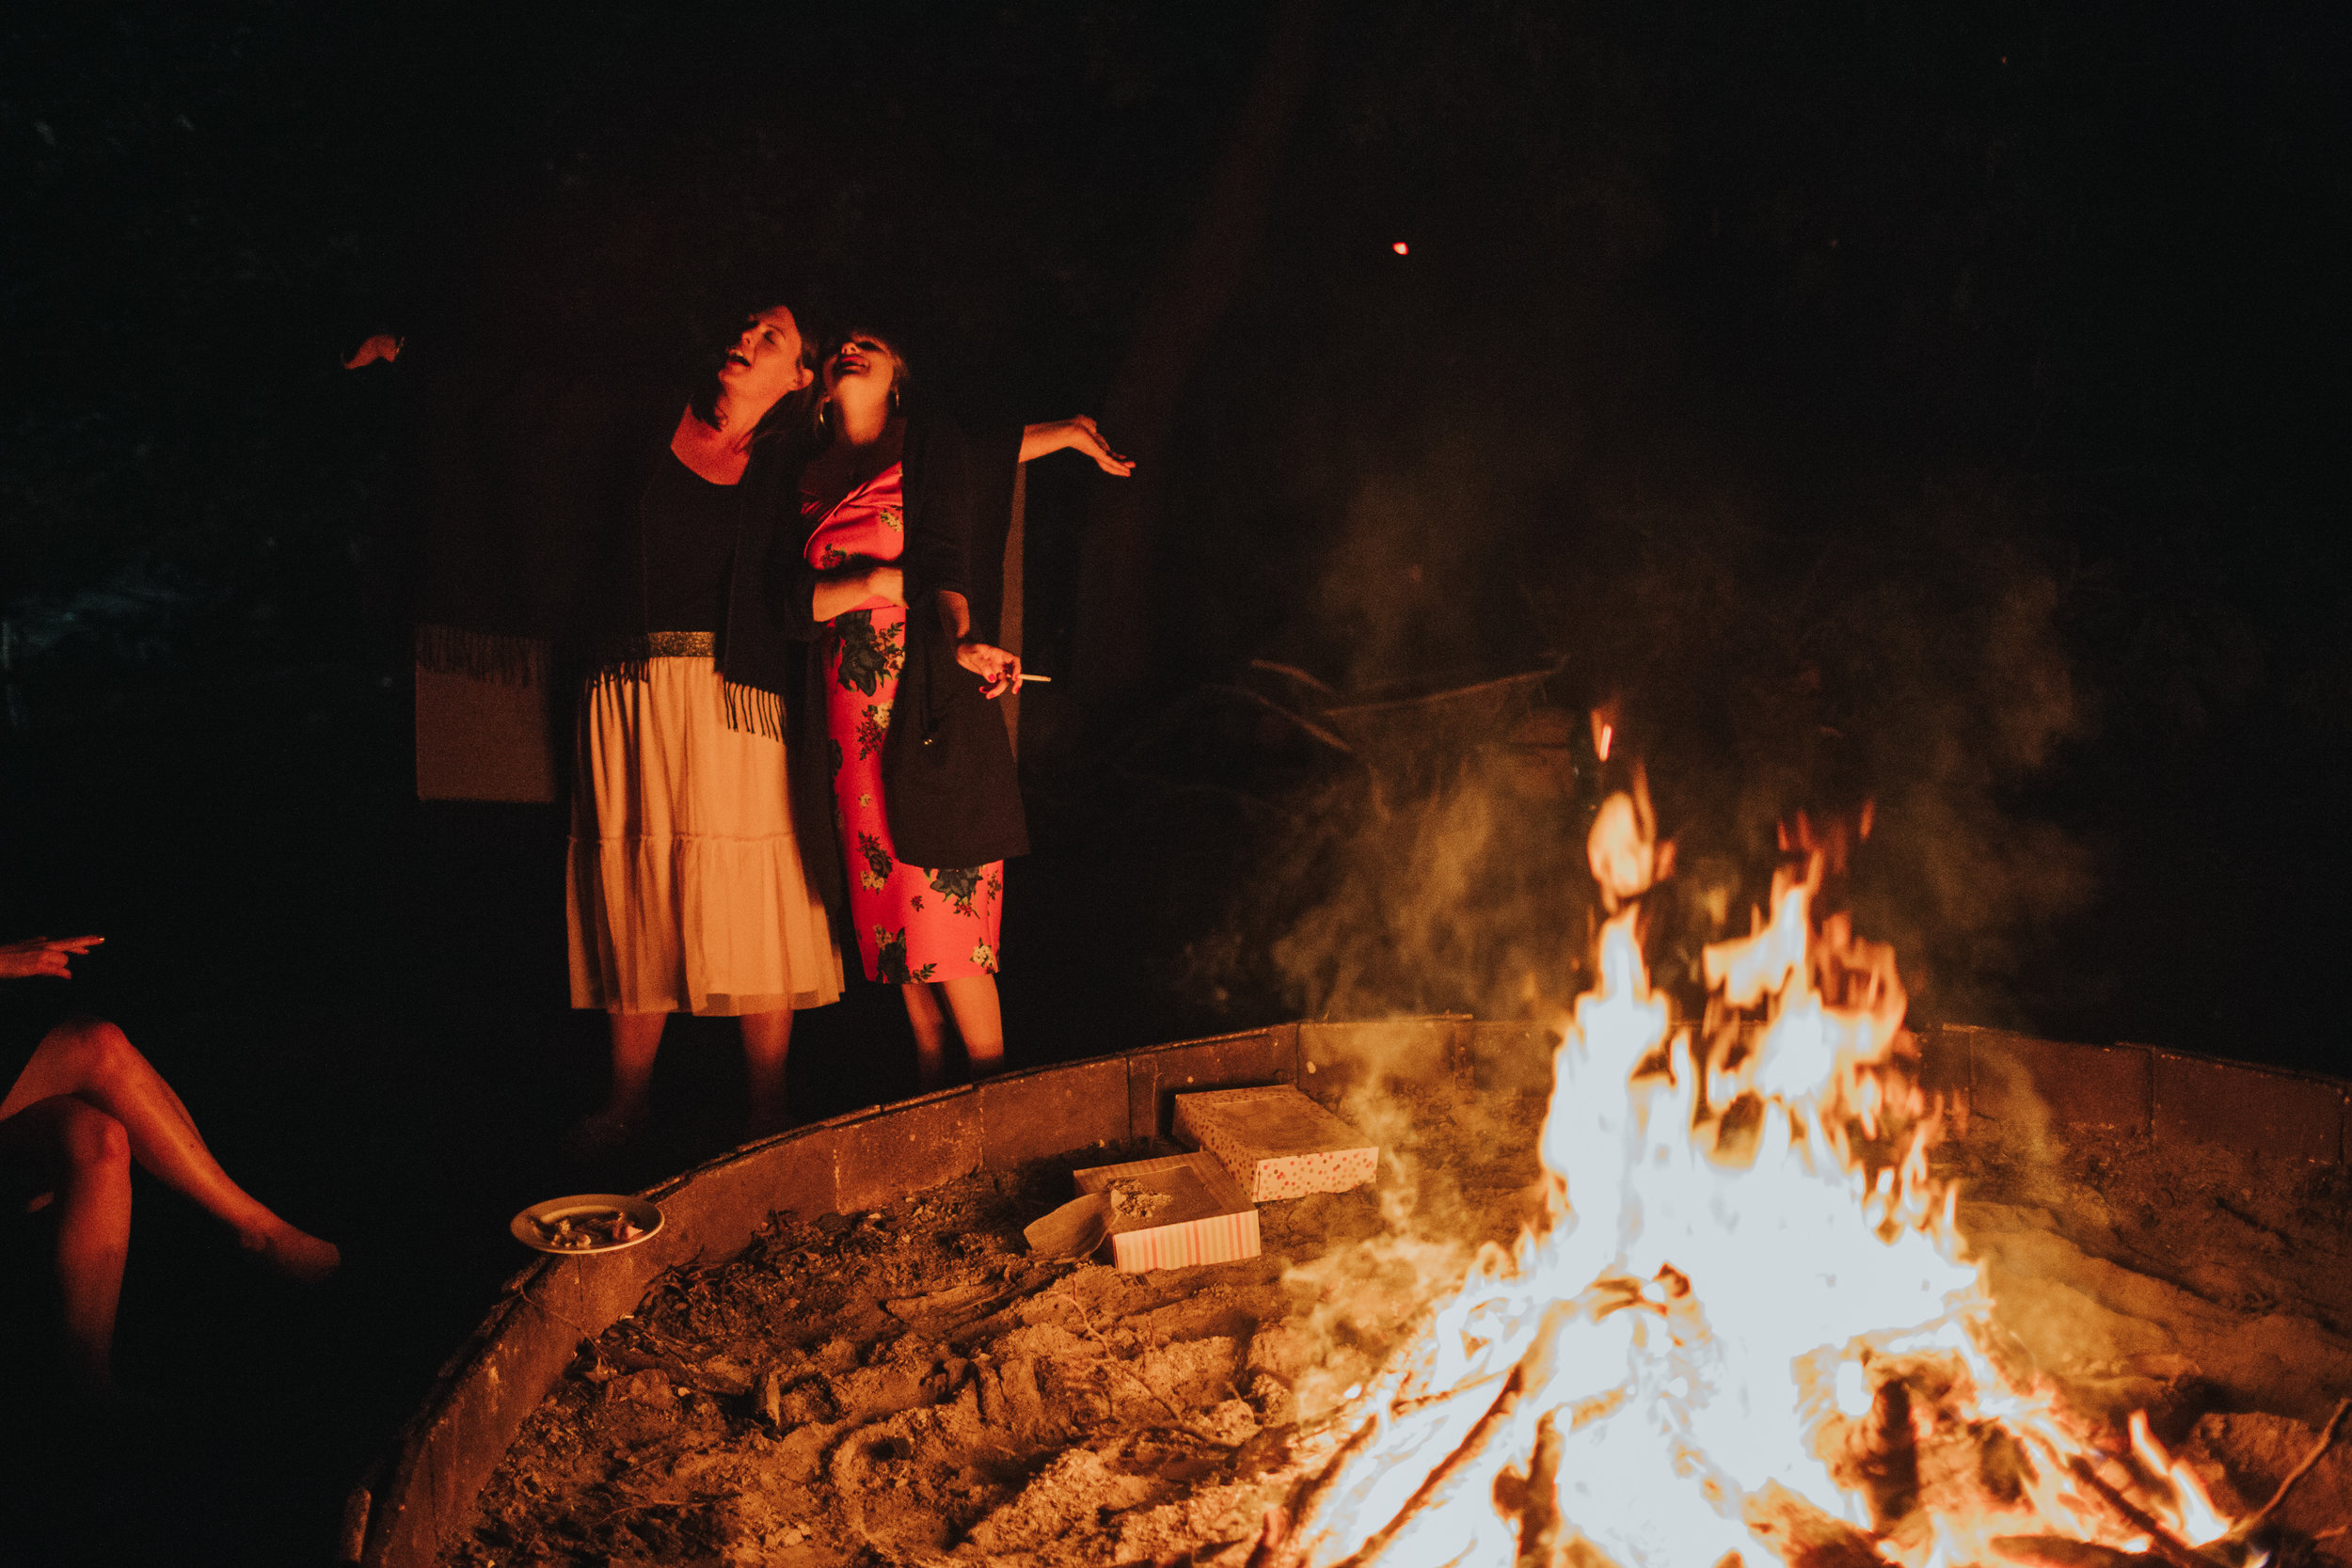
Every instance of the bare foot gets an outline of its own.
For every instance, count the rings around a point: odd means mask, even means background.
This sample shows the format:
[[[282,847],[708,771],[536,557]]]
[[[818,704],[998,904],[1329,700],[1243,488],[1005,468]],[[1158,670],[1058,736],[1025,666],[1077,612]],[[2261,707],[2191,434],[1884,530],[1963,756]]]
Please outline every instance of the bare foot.
[[[267,1263],[282,1276],[304,1285],[322,1284],[335,1273],[341,1264],[341,1250],[332,1243],[282,1223],[279,1229],[258,1238],[246,1238],[243,1243],[247,1249],[259,1253]]]

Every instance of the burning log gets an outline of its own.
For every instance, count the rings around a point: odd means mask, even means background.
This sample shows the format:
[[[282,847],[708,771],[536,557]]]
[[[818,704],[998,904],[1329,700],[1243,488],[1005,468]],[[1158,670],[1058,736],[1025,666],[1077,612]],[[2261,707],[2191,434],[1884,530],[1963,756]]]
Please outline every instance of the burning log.
[[[1516,1568],[1552,1568],[1564,1545],[1562,1538],[1568,1528],[1558,1508],[1557,1488],[1564,1444],[1550,1411],[1540,1417],[1529,1473],[1522,1479],[1507,1471],[1496,1481],[1497,1508],[1520,1519],[1519,1548]]]
[[[1323,1467],[1302,1478],[1288,1505],[1268,1510],[1261,1538],[1248,1561],[1247,1568],[1298,1568],[1329,1533],[1322,1528],[1322,1515],[1334,1485],[1352,1462],[1370,1447],[1380,1424],[1375,1418],[1356,1431]]]
[[[1588,1309],[1588,1301],[1581,1299],[1550,1304],[1540,1316],[1531,1345],[1511,1369],[1494,1401],[1458,1443],[1439,1459],[1395,1514],[1363,1542],[1341,1568],[1372,1568],[1417,1519],[1461,1496],[1494,1440],[1510,1427],[1528,1390],[1547,1391],[1554,1376],[1553,1352],[1565,1323]],[[1537,1452],[1530,1459],[1530,1474],[1545,1468],[1556,1482],[1561,1441],[1549,1410],[1538,1423]],[[1556,1500],[1549,1505],[1553,1534],[1558,1530]],[[1548,1466],[1542,1454],[1545,1434],[1549,1434],[1551,1451]]]
[[[1465,1473],[1483,1454],[1494,1436],[1508,1425],[1525,1387],[1525,1363],[1514,1367],[1498,1397],[1458,1445],[1439,1461],[1395,1515],[1343,1561],[1340,1568],[1370,1568],[1421,1513],[1448,1500],[1458,1489]]]
[[[1861,1530],[1832,1516],[1777,1483],[1772,1483],[1748,1500],[1741,1514],[1755,1537],[1789,1568],[1894,1568]]]
[[[2149,1554],[2129,1553],[2068,1537],[2035,1535],[1994,1538],[1992,1545],[2002,1557],[2029,1568],[2154,1568],[2165,1560]]]
[[[2083,1482],[2124,1522],[2151,1538],[2151,1555],[2174,1568],[2230,1568],[2226,1562],[2197,1550],[2098,1473],[2096,1465],[2086,1456],[2077,1456],[2068,1466],[2068,1472]]]

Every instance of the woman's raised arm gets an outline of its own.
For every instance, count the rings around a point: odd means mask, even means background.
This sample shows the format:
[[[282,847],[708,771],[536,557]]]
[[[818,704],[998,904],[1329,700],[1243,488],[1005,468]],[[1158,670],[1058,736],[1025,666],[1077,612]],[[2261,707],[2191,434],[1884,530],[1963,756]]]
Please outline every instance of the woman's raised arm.
[[[1092,417],[1081,415],[1069,420],[1025,425],[1018,460],[1025,463],[1057,451],[1073,449],[1090,457],[1102,470],[1116,477],[1129,477],[1136,465],[1134,460],[1110,450]]]

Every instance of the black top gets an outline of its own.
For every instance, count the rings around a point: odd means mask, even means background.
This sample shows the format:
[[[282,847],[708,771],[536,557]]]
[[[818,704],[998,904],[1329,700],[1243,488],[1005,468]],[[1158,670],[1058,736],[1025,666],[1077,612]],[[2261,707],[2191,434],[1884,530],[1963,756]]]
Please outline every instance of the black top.
[[[559,692],[579,677],[643,659],[649,632],[714,630],[730,725],[782,738],[803,684],[806,633],[791,637],[771,618],[765,577],[778,532],[798,536],[798,481],[803,444],[780,434],[755,440],[742,479],[733,486],[711,485],[683,467],[670,447],[691,381],[645,367],[520,365],[412,342],[400,367],[425,379],[427,476],[418,593],[418,660],[421,669],[541,689],[555,724],[497,718],[452,714],[435,743],[481,758],[485,779],[517,757],[552,774],[567,750],[561,724],[573,707]],[[656,490],[696,513],[691,533],[716,547],[707,531],[723,525],[733,538],[723,567],[710,575],[707,558],[651,547]],[[669,578],[675,565],[694,612],[681,625],[671,615],[686,609],[666,587],[658,615],[645,570]]]
[[[728,580],[737,545],[738,518],[735,487],[714,483],[692,471],[673,452],[669,461],[657,467],[646,484],[641,506],[644,583],[644,620],[648,630],[718,633],[724,626]]]

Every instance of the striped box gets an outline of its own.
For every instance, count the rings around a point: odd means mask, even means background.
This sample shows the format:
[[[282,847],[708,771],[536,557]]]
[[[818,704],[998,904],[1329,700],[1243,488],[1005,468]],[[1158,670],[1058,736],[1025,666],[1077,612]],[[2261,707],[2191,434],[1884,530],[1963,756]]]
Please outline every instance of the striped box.
[[[1319,1193],[1345,1191],[1376,1179],[1378,1148],[1356,1130],[1290,1085],[1204,1092],[1176,1097],[1175,1128],[1178,1137],[1216,1155],[1253,1203]]]
[[[1126,1273],[1235,1260],[1260,1256],[1259,1214],[1214,1155],[1196,1153],[1077,1170],[1073,1174],[1080,1195],[1106,1194],[1113,1202],[1106,1227],[1116,1268]]]

